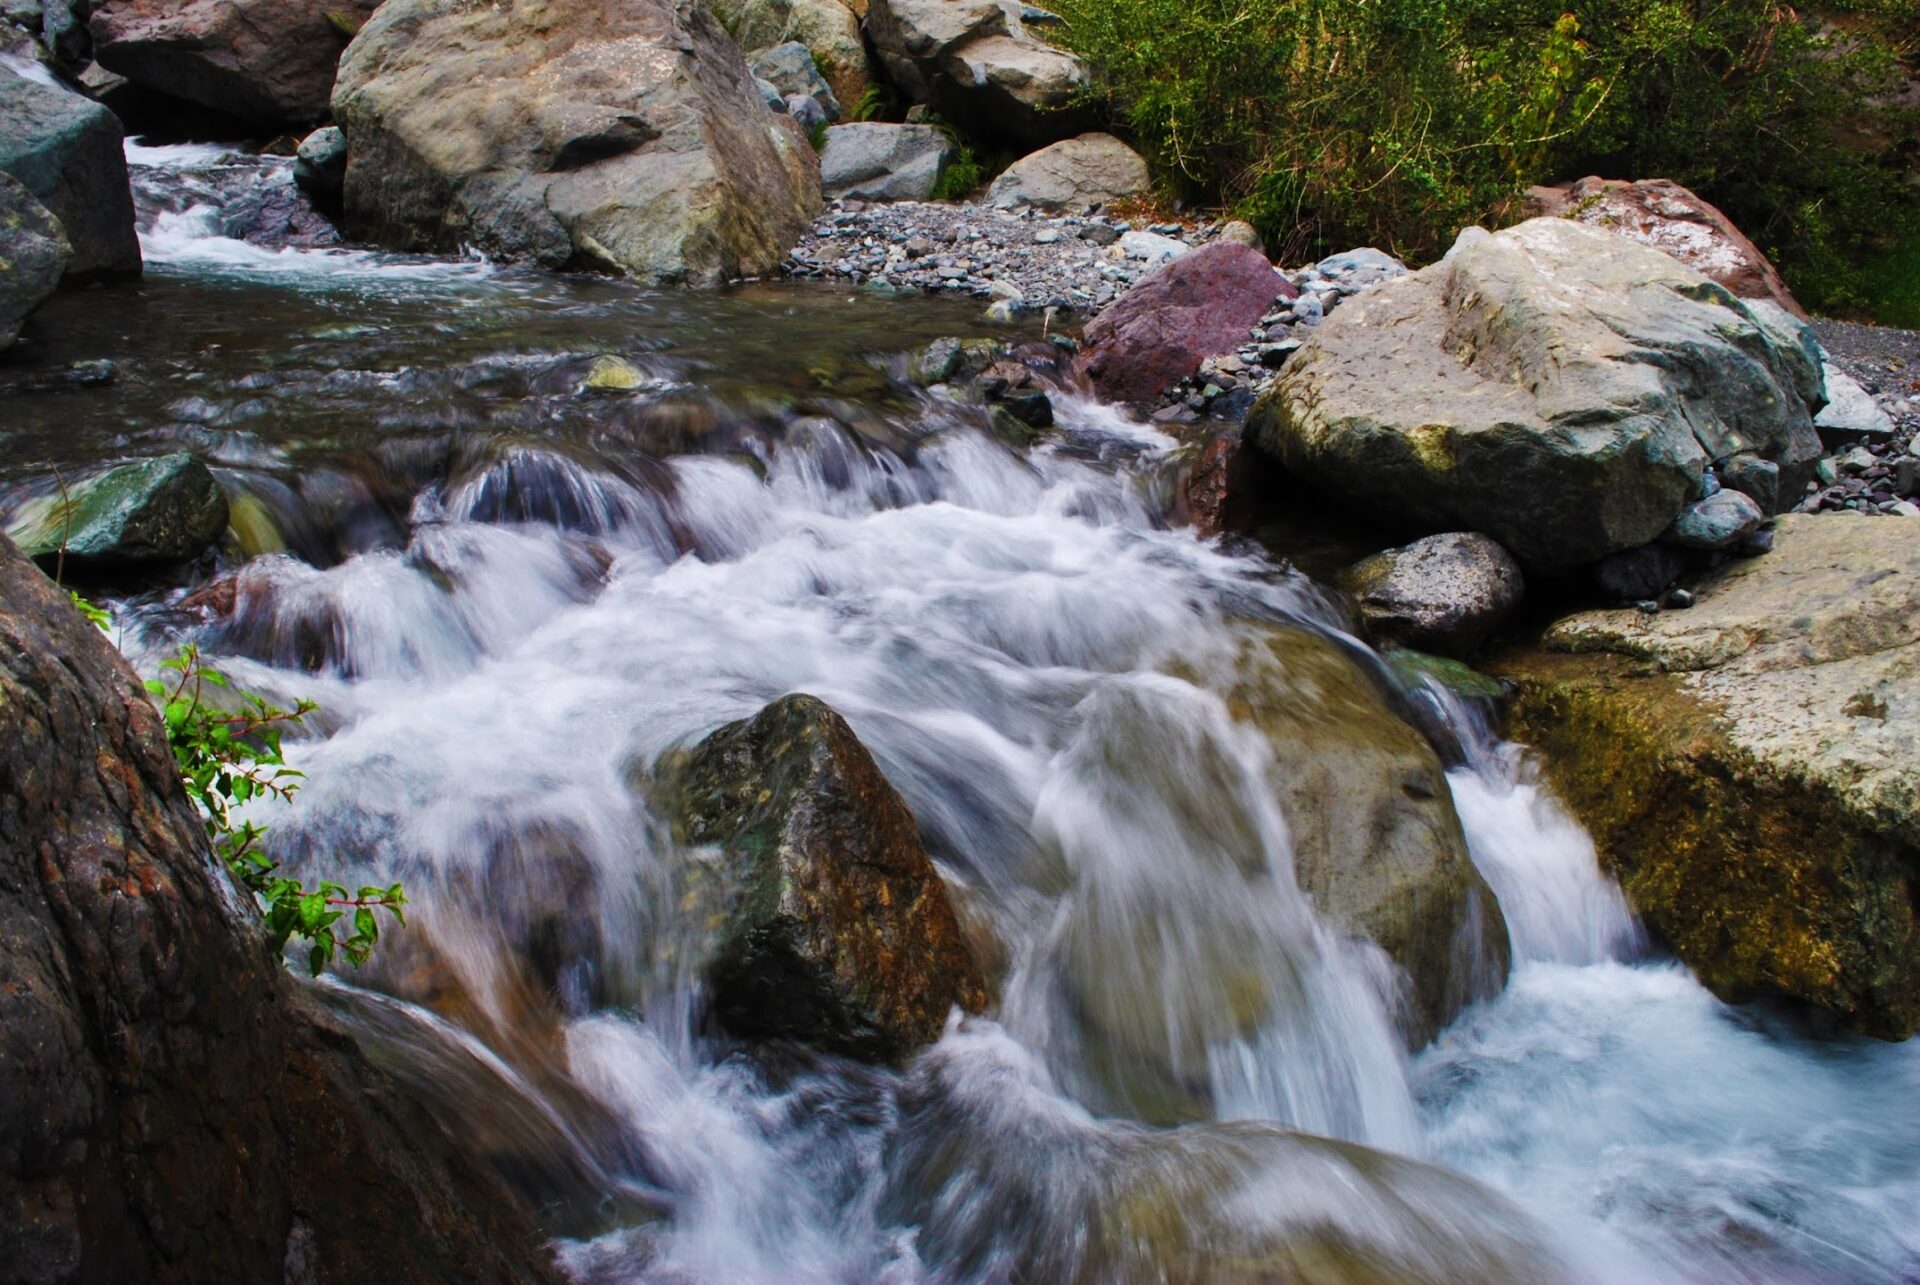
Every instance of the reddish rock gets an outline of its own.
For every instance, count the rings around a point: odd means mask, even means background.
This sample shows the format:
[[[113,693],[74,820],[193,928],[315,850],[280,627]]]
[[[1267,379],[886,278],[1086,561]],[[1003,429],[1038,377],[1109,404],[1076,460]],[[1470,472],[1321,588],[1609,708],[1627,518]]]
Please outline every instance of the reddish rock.
[[[1081,370],[1102,400],[1144,403],[1153,401],[1170,386],[1196,373],[1207,357],[1229,352],[1247,341],[1248,334],[1278,298],[1297,295],[1292,283],[1274,272],[1265,256],[1245,245],[1215,242],[1170,261],[1137,283],[1085,328]]]
[[[1662,178],[1629,182],[1588,176],[1572,184],[1529,189],[1530,214],[1570,217],[1590,225],[1607,228],[1669,254],[1741,297],[1773,300],[1798,318],[1806,316],[1768,259],[1720,210],[1677,183]]]
[[[1255,453],[1246,446],[1239,431],[1225,433],[1208,441],[1194,460],[1182,483],[1181,499],[1187,518],[1202,539],[1246,529],[1251,525],[1254,475],[1259,463]]]
[[[353,31],[372,14],[379,0],[106,0],[95,8],[90,24],[97,61],[135,84],[269,127],[313,124],[326,118],[338,61]]]

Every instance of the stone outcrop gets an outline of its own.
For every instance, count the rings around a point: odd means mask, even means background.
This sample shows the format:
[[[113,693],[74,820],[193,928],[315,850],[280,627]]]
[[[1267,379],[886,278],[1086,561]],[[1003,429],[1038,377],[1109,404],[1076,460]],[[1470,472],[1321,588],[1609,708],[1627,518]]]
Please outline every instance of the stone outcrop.
[[[724,857],[707,890],[721,926],[708,972],[715,1013],[728,1029],[747,1036],[792,1038],[856,1056],[897,1061],[937,1038],[954,1006],[979,1012],[987,998],[944,886],[922,846],[915,819],[842,718],[815,697],[794,694],[772,703],[753,718],[719,728],[681,759],[661,765],[659,803],[681,843],[718,846]]]
[[[775,268],[820,205],[817,162],[805,137],[790,121],[767,110],[738,47],[697,0],[514,0],[478,6],[459,0],[387,0],[342,57],[332,108],[349,145],[343,216],[354,234],[398,248],[450,251],[468,247],[545,266],[609,269],[652,284],[709,285]]]
[[[986,198],[991,205],[1004,208],[1027,206],[1041,210],[1080,213],[1094,211],[1123,198],[1139,196],[1149,190],[1148,164],[1138,153],[1110,134],[1092,133],[1059,142],[1018,160],[992,182]]]
[[[1506,929],[1496,899],[1472,863],[1440,761],[1419,731],[1398,717],[1355,665],[1329,642],[1297,629],[1269,629],[1227,701],[1236,718],[1260,729],[1273,753],[1272,789],[1287,819],[1298,885],[1334,923],[1379,945],[1407,975],[1411,988],[1405,1021],[1413,1047],[1426,1042],[1466,1004],[1500,989],[1509,965]]]
[[[197,556],[218,540],[228,524],[229,506],[224,492],[205,464],[192,454],[180,453],[121,466],[69,486],[64,497],[52,496],[17,515],[7,534],[30,556],[48,564],[61,555],[74,567],[175,562]]]
[[[1665,179],[1622,181],[1589,176],[1573,183],[1528,189],[1530,211],[1541,216],[1564,217],[1617,233],[1668,254],[1742,298],[1768,299],[1798,317],[1806,316],[1769,260],[1720,210],[1681,185]]]
[[[105,0],[94,7],[90,23],[97,62],[139,86],[218,111],[263,129],[309,126],[326,118],[338,60],[349,39],[375,11],[379,0]]]
[[[1475,654],[1518,606],[1525,588],[1521,570],[1495,540],[1474,533],[1451,533],[1427,537],[1400,548],[1386,550],[1348,568],[1341,577],[1341,586],[1350,596],[1369,639],[1457,657]]]
[[[820,157],[822,189],[829,196],[884,201],[926,199],[932,194],[943,171],[955,154],[955,146],[945,133],[928,125],[877,123],[855,123],[829,128]]]
[[[1777,464],[1782,496],[1798,496],[1821,450],[1810,412],[1823,395],[1819,369],[1803,349],[1727,291],[1663,253],[1565,219],[1536,219],[1492,235],[1472,228],[1443,261],[1411,275],[1383,281],[1349,300],[1308,338],[1250,416],[1247,435],[1301,481],[1332,493],[1364,494],[1390,525],[1415,531],[1476,530],[1492,536],[1529,567],[1568,567],[1645,544],[1663,534],[1689,501],[1704,497],[1708,465],[1746,453]]]
[[[0,64],[0,170],[12,176],[59,221],[71,251],[63,279],[70,283],[139,274],[142,268],[120,123],[108,109],[52,82],[31,79]]]
[[[1297,291],[1259,252],[1243,245],[1219,242],[1180,254],[1141,280],[1085,327],[1081,371],[1102,400],[1149,404],[1172,385],[1193,375],[1207,357],[1235,350],[1278,297],[1292,298]]]
[[[1790,514],[1778,520],[1776,548],[1766,557],[1736,562],[1695,585],[1693,609],[1650,616],[1631,611],[1583,612],[1552,627],[1539,650],[1508,658],[1500,667],[1520,682],[1512,733],[1540,747],[1557,790],[1587,825],[1639,912],[1713,990],[1729,1000],[1786,995],[1831,1011],[1849,1026],[1885,1037],[1906,1037],[1920,1027],[1920,549],[1902,520]]]
[[[786,42],[798,42],[807,48],[841,106],[850,112],[873,83],[859,23],[865,5],[857,9],[841,0],[714,0],[713,7],[717,16],[751,57]]]
[[[1025,19],[1037,11],[1014,0],[872,0],[865,27],[889,80],[917,102],[928,104],[943,118],[990,142],[1037,146],[1079,134],[1091,123],[1089,114],[1076,100],[1088,82],[1087,68],[1075,57],[1029,32]]]
[[[71,253],[62,226],[27,189],[5,172],[0,172],[0,350],[14,342],[26,317],[56,290]]]
[[[0,1233],[11,1281],[135,1281],[556,1280],[529,1212],[367,1061],[348,1032],[311,1002],[271,950],[255,915],[214,862],[201,820],[185,796],[158,712],[114,649],[10,543],[0,539],[0,920]]]

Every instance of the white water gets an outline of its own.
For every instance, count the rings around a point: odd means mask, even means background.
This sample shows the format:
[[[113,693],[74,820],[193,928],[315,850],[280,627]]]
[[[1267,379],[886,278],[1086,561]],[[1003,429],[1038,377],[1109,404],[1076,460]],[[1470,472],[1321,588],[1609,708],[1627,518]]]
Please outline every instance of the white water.
[[[487,521],[473,487],[431,488],[416,501],[410,541],[319,570],[287,557],[255,561],[242,574],[240,624],[208,638],[267,660],[221,659],[244,687],[320,700],[330,736],[294,748],[310,782],[292,810],[267,817],[282,856],[406,881],[418,911],[377,979],[406,993],[406,969],[429,947],[496,1031],[515,1028],[530,944],[560,934],[557,1069],[612,1113],[672,1216],[561,1246],[580,1280],[826,1281],[1137,1275],[1142,1260],[1085,1258],[1088,1222],[1143,1172],[1184,1172],[1194,1156],[1240,1155],[1226,1135],[1143,1128],[1128,1115],[1271,1122],[1428,1159],[1486,1182],[1533,1215],[1528,1222],[1420,1167],[1383,1179],[1282,1135],[1255,1134],[1227,1189],[1186,1191],[1182,1217],[1224,1236],[1331,1222],[1356,1241],[1408,1254],[1454,1238],[1491,1248],[1550,1238],[1562,1277],[1614,1281],[1883,1281],[1920,1274],[1920,1049],[1809,1036],[1781,1020],[1720,1005],[1677,966],[1651,957],[1585,835],[1548,796],[1516,750],[1486,741],[1456,712],[1469,760],[1448,777],[1474,859],[1501,901],[1516,960],[1510,984],[1409,1059],[1393,1030],[1382,959],[1332,934],[1292,888],[1287,821],[1265,785],[1270,753],[1220,698],[1248,639],[1274,623],[1336,624],[1310,583],[1154,526],[1139,481],[1168,443],[1097,408],[1064,405],[1065,448],[1022,459],[939,405],[924,408],[912,457],[867,445],[824,419],[793,430],[759,462],[687,456],[652,482],[534,451],[564,492],[569,523]],[[785,1077],[718,1050],[696,1032],[698,938],[674,912],[686,867],[633,786],[658,754],[799,689],[842,711],[913,807],[948,878],[990,921],[1008,964],[996,1015],[959,1024],[905,1076],[827,1062]],[[394,269],[373,258],[293,251],[320,285]],[[240,253],[218,245],[171,261],[224,273]],[[1431,1279],[1482,1279],[1438,1258]]]

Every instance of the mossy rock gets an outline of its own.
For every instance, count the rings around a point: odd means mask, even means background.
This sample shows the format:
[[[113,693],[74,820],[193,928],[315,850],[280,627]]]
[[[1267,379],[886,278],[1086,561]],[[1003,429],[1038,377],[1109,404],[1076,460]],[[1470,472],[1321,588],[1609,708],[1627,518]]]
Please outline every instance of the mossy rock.
[[[80,565],[175,562],[195,557],[217,541],[228,526],[229,506],[225,494],[207,466],[192,454],[180,453],[122,466],[70,486],[64,498],[56,496],[34,503],[17,516],[8,533],[24,552],[45,564],[64,556],[67,562]]]

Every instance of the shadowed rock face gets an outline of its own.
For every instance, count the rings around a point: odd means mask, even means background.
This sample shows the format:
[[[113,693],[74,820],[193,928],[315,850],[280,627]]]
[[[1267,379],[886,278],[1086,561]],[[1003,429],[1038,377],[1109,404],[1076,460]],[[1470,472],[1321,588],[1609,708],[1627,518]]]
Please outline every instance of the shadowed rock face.
[[[95,7],[90,26],[99,63],[138,85],[219,111],[265,128],[310,125],[326,117],[338,60],[352,31],[373,14],[379,0],[109,0]]]
[[[12,344],[27,316],[56,289],[71,251],[59,222],[24,187],[5,173],[0,171],[0,349]]]
[[[755,718],[720,728],[681,760],[665,765],[661,802],[674,820],[676,837],[692,845],[718,844],[724,854],[714,895],[722,925],[716,954],[709,967],[716,1013],[729,1028],[744,1035],[789,1037],[858,1056],[896,1060],[937,1039],[953,1006],[979,1012],[986,1004],[985,988],[960,932],[944,886],[921,845],[915,819],[842,718],[815,697],[793,694],[764,708]]]
[[[1502,668],[1520,681],[1513,732],[1542,749],[1555,786],[1589,828],[1638,911],[1715,992],[1730,1000],[1782,994],[1828,1009],[1853,1028],[1900,1039],[1920,1029],[1920,548],[1902,520],[1789,514],[1779,520],[1772,554],[1735,563],[1697,584],[1694,608],[1650,617],[1632,610],[1583,612],[1553,626],[1540,649],[1508,658]]]
[[[1076,99],[1090,77],[1079,59],[1028,32],[1023,19],[1030,9],[1012,0],[874,0],[867,13],[866,29],[876,55],[893,83],[916,101],[930,104],[941,116],[988,140],[1038,146],[1080,133],[1092,123],[1090,113]]]
[[[1470,229],[1445,260],[1417,273],[1381,283],[1348,301],[1309,337],[1248,418],[1248,438],[1308,484],[1368,496],[1390,523],[1415,532],[1474,530],[1494,537],[1526,567],[1565,568],[1644,544],[1663,534],[1688,501],[1703,497],[1706,467],[1747,453],[1778,465],[1782,494],[1797,494],[1821,449],[1809,412],[1823,397],[1820,370],[1797,339],[1714,283],[1657,250],[1562,219],[1536,219],[1493,235]]]
[[[821,204],[817,158],[797,126],[767,111],[740,51],[703,5],[689,0],[517,0],[475,5],[459,0],[388,0],[342,58],[332,108],[348,143],[343,216],[354,234],[401,249],[456,251],[467,247],[552,268],[579,267],[616,271],[652,284],[709,285],[775,268]]]
[[[10,543],[0,539],[0,1044],[0,1233],[11,1281],[553,1280],[539,1231],[497,1179],[473,1166],[421,1111],[366,1062],[352,1037],[315,1007],[269,949],[253,914],[214,864],[199,817],[183,793],[158,713],[115,650]]]
[[[68,283],[140,274],[142,268],[120,124],[107,108],[63,87],[32,80],[0,66],[0,170],[10,174],[59,221],[71,250],[63,276]]]

